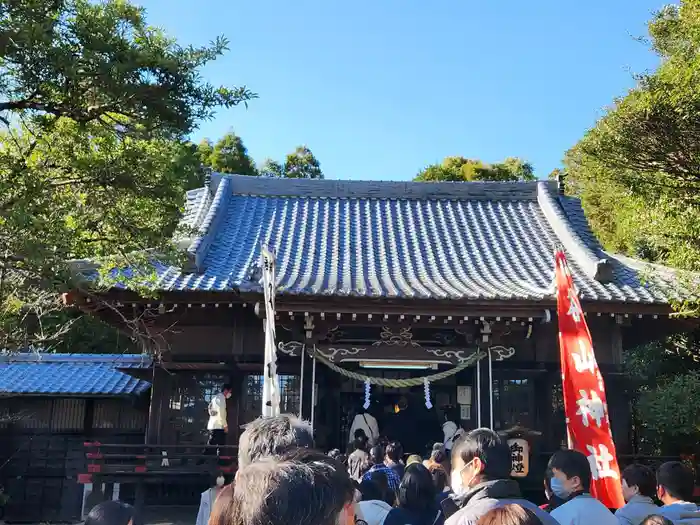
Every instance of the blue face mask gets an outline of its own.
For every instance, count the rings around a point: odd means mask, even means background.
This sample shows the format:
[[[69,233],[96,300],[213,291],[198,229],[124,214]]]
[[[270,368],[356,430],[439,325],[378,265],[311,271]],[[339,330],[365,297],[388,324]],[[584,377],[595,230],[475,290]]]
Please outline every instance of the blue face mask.
[[[559,498],[566,499],[570,495],[570,491],[566,488],[561,480],[553,476],[550,480],[550,486],[553,494]]]

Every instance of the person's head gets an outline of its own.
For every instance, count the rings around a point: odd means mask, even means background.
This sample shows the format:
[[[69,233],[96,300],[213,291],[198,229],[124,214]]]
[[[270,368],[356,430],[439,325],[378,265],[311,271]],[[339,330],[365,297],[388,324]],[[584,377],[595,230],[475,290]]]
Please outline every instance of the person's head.
[[[674,525],[674,522],[667,518],[659,515],[650,515],[643,520],[640,525]]]
[[[353,436],[356,441],[358,438],[362,438],[366,443],[367,439],[367,436],[363,428],[360,428],[356,429]]]
[[[441,443],[435,443],[432,448],[431,454],[430,456],[433,461],[437,463],[444,463],[447,457],[444,445]]]
[[[637,464],[633,464],[626,467],[621,474],[622,480],[621,484],[624,499],[627,503],[634,495],[639,495],[651,498],[655,497],[657,487],[655,474],[651,469],[643,465]]]
[[[370,449],[369,455],[372,463],[376,465],[377,464],[383,463],[385,454],[383,449],[380,445],[376,445]]]
[[[512,465],[510,451],[506,443],[493,430],[481,428],[469,432],[460,437],[454,445],[452,451],[452,468],[450,486],[457,495],[462,494],[477,484],[487,481],[509,478]]]
[[[537,516],[534,512],[517,504],[509,504],[495,508],[488,512],[477,521],[477,525],[542,525],[542,521]]]
[[[585,455],[579,451],[567,449],[555,452],[550,459],[548,464],[548,468],[552,473],[550,484],[553,494],[560,498],[564,499],[568,498],[571,494],[578,492],[588,492],[590,487],[591,475],[590,465]]]
[[[214,474],[211,479],[211,486],[222,488],[226,483],[226,478],[224,474],[225,473],[219,472],[215,474]]]
[[[222,386],[222,392],[224,395],[226,399],[230,399],[232,395],[232,386],[228,383],[227,383]]]
[[[374,471],[369,475],[370,480],[376,484],[379,489],[381,495],[380,500],[384,501],[390,505],[393,505],[395,502],[395,496],[394,492],[390,489],[387,476],[384,472],[380,471]]]
[[[412,454],[407,458],[406,465],[407,466],[414,464],[422,464],[422,457],[416,454]]]
[[[228,524],[265,525],[271,523],[303,523],[307,525],[344,525],[354,520],[353,503],[356,489],[342,465],[321,453],[306,449],[300,449],[282,457],[266,457],[242,468],[236,480],[233,497],[228,509]]]
[[[359,490],[362,497],[362,501],[383,501],[383,493],[379,485],[373,480],[369,479],[370,480],[363,480],[359,485]]]
[[[363,431],[363,433],[354,438],[354,440],[353,444],[354,450],[365,450],[367,446],[367,439]]]
[[[657,496],[659,500],[665,504],[669,504],[680,501],[690,501],[693,495],[694,487],[694,473],[689,467],[677,461],[663,463],[658,469],[656,478],[657,482]]]
[[[387,445],[385,453],[386,458],[390,461],[394,463],[398,463],[400,461],[401,457],[400,458],[401,446],[396,442],[392,442]]]
[[[85,521],[85,525],[141,525],[140,520],[137,519],[135,508],[128,504],[118,501],[111,500],[100,503],[91,509]]]
[[[440,466],[434,466],[430,468],[430,472],[436,492],[439,493],[443,492],[449,485],[448,477],[445,469]]]
[[[281,456],[297,448],[313,448],[313,432],[310,423],[291,415],[281,415],[272,417],[261,417],[246,426],[239,440],[238,464],[239,468],[244,467],[264,457],[273,456]]]
[[[342,454],[340,450],[336,448],[332,449],[328,452],[328,456],[331,458],[339,461]]]
[[[434,505],[436,493],[432,478],[427,468],[421,464],[413,464],[407,467],[397,493],[397,502],[399,507],[417,512],[422,512],[428,510]]]

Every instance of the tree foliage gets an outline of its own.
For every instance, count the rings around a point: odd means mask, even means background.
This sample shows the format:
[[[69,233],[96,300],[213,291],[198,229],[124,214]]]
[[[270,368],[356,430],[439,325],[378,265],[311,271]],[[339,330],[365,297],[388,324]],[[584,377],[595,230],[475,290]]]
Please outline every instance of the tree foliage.
[[[429,165],[418,173],[414,180],[427,182],[434,181],[460,182],[467,181],[531,181],[536,179],[532,165],[521,159],[512,157],[506,158],[503,162],[492,164],[485,163],[479,160],[469,159],[459,156],[451,156],[444,159],[442,163]]]
[[[226,134],[214,144],[208,139],[204,139],[200,144],[198,148],[199,154],[202,164],[217,172],[245,175],[258,175],[254,162],[250,156],[241,138],[232,131]]]
[[[205,47],[182,47],[160,30],[147,26],[143,10],[123,0],[107,0],[96,4],[87,0],[0,2],[0,121],[5,126],[0,135],[0,347],[12,349],[32,344],[45,347],[58,343],[78,317],[65,311],[59,294],[75,286],[67,260],[100,254],[126,258],[147,248],[166,253],[170,247],[169,238],[183,205],[184,189],[201,185],[203,178],[196,148],[184,140],[201,119],[210,117],[218,106],[232,107],[255,97],[248,89],[220,87],[201,81],[201,68],[226,50],[227,42],[222,38]]]
[[[638,76],[638,85],[616,103],[567,155],[565,160],[573,191],[580,195],[593,226],[607,246],[611,249],[689,270],[700,270],[700,4],[693,0],[687,0],[678,5],[667,6],[654,16],[649,26],[653,48],[663,60],[657,71]]]
[[[264,162],[259,171],[260,175],[269,177],[284,178],[294,178],[323,179],[324,175],[320,167],[320,163],[310,149],[306,146],[298,146],[294,151],[287,155],[284,163],[269,159]]]
[[[568,191],[580,196],[589,221],[607,249],[686,270],[700,271],[700,4],[695,0],[682,0],[680,4],[667,6],[657,13],[649,23],[650,44],[662,60],[657,70],[637,76],[638,84],[623,97],[615,101],[605,114],[565,156]],[[631,377],[638,387],[639,402],[636,407],[638,424],[644,441],[652,446],[649,452],[675,454],[698,443],[700,436],[697,407],[700,402],[700,342],[692,336],[677,336],[631,351],[626,356]],[[675,306],[686,316],[699,313],[697,304],[686,301]]]

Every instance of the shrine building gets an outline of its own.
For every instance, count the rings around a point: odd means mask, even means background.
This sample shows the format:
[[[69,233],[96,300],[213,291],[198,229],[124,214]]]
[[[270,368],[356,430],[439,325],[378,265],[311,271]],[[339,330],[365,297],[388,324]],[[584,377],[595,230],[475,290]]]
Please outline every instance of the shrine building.
[[[228,444],[235,448],[242,426],[261,415],[265,310],[261,284],[261,245],[274,249],[276,266],[276,329],[282,412],[297,414],[312,421],[319,449],[346,448],[353,417],[362,412],[366,394],[363,377],[382,377],[387,384],[370,388],[368,412],[377,419],[380,433],[403,441],[405,452],[425,453],[432,442],[441,440],[444,418],[455,419],[466,429],[485,426],[526,436],[530,444],[526,483],[541,489],[544,460],[566,442],[558,346],[553,252],[560,246],[567,255],[605,381],[615,443],[622,459],[636,450],[621,364],[627,349],[687,328],[682,321],[671,317],[672,274],[636,260],[606,253],[590,230],[579,201],[563,194],[560,181],[441,183],[283,179],[213,174],[207,187],[188,192],[183,224],[198,234],[178,240],[189,258],[185,268],[158,267],[157,298],[144,298],[116,287],[102,296],[109,308],[81,299],[83,307],[118,327],[127,319],[138,318],[151,335],[144,350],[154,357],[152,365],[123,371],[152,383],[145,440],[157,456],[179,447],[195,451],[206,442],[207,404],[225,382],[233,385],[234,394],[228,404]],[[160,479],[176,484],[177,463],[142,466],[140,474],[159,472]],[[94,466],[93,478],[107,472]]]

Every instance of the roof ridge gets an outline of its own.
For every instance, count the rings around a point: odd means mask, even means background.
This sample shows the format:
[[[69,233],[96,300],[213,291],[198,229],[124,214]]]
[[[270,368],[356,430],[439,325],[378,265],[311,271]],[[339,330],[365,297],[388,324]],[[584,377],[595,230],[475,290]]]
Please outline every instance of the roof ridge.
[[[412,199],[477,199],[500,200],[537,200],[537,187],[541,184],[555,185],[556,181],[512,181],[436,182],[347,180],[325,179],[282,179],[218,173],[212,177],[217,192],[224,181],[228,181],[233,195],[253,195],[273,197],[310,197],[340,199],[347,198]]]
[[[573,226],[568,215],[558,201],[552,194],[547,186],[542,185],[538,187],[538,203],[547,221],[567,252],[573,257],[584,272],[591,278],[604,283],[614,279],[614,272],[611,264],[608,259],[598,257],[596,253],[586,243]]]

